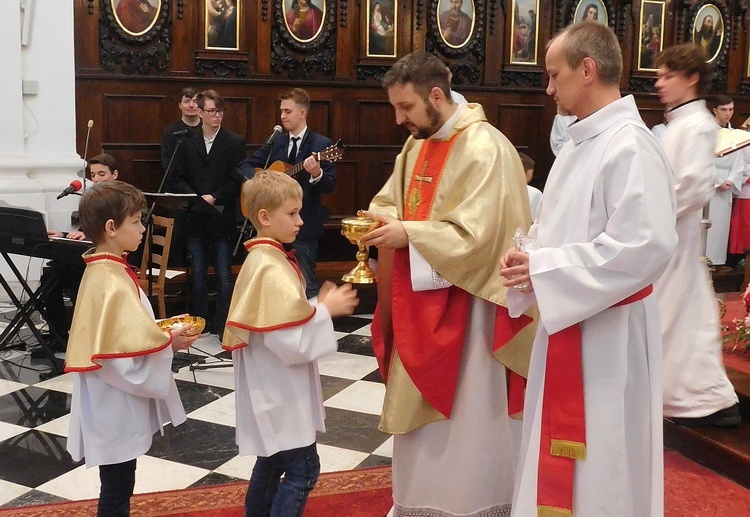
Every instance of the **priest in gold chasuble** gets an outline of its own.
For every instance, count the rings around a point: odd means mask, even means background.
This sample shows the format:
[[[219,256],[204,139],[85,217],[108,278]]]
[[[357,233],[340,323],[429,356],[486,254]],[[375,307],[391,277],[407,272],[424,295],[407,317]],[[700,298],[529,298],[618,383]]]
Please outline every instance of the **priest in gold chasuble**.
[[[369,212],[384,224],[364,237],[362,242],[379,247],[378,305],[372,327],[373,345],[387,389],[379,428],[395,435],[393,459],[393,515],[509,515],[521,423],[511,417],[521,414],[523,390],[533,332],[532,313],[515,321],[508,316],[503,280],[498,273],[498,261],[519,227],[525,232],[530,225],[525,179],[520,159],[512,144],[488,122],[479,104],[457,105],[450,100],[448,70],[436,56],[419,52],[403,57],[386,75],[384,83],[398,123],[412,132],[395,164],[394,172],[370,205]]]

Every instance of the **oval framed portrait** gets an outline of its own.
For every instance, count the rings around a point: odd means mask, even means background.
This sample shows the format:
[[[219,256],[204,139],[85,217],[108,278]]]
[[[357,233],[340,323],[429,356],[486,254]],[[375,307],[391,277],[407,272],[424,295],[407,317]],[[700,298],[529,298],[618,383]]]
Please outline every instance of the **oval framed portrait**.
[[[327,9],[326,0],[283,0],[284,18],[285,24],[290,35],[297,41],[301,43],[308,43],[316,39],[321,32],[323,27]]]
[[[110,0],[111,5],[115,20],[121,29],[127,34],[133,36],[140,36],[146,34],[153,28],[157,21],[162,5],[162,0]]]
[[[721,12],[717,6],[712,4],[705,4],[698,11],[692,31],[692,42],[704,49],[708,58],[708,62],[714,61],[717,57],[723,45],[724,39],[724,26]]]
[[[474,27],[476,19],[476,12],[473,0],[439,0],[437,4],[438,14],[437,19],[440,36],[443,42],[449,47],[456,49],[464,47],[469,41],[474,31]]]
[[[573,19],[574,22],[579,22],[589,20],[597,21],[605,26],[608,25],[608,13],[607,8],[602,0],[580,0],[577,5]]]

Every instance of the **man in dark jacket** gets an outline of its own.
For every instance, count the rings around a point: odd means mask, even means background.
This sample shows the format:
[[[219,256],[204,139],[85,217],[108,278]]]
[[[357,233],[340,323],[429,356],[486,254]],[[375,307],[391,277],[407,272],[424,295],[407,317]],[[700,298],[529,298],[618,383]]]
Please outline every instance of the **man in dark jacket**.
[[[231,253],[231,238],[236,228],[236,203],[239,193],[240,181],[235,172],[238,164],[245,155],[245,142],[241,136],[221,127],[225,106],[223,98],[215,90],[206,90],[197,96],[203,128],[186,138],[175,156],[173,191],[179,193],[196,193],[204,200],[190,208],[187,227],[187,249],[192,271],[192,282],[193,314],[204,318],[208,316],[207,284],[206,280],[210,254],[212,254],[218,289],[216,312],[210,327],[213,333],[221,334],[225,323],[232,292]]]
[[[255,173],[255,169],[279,161],[292,165],[303,163],[303,168],[295,177],[302,187],[303,193],[302,208],[300,214],[304,223],[293,245],[306,283],[306,294],[309,299],[318,294],[319,286],[315,271],[318,241],[324,234],[323,224],[330,214],[321,203],[321,195],[331,193],[335,187],[334,164],[329,162],[321,164],[311,153],[322,151],[333,143],[331,139],[314,132],[308,128],[306,119],[310,106],[310,97],[304,89],[295,88],[280,95],[280,118],[286,132],[275,139],[271,147],[264,146],[259,149],[249,158],[241,162],[237,170],[245,178],[252,178]]]

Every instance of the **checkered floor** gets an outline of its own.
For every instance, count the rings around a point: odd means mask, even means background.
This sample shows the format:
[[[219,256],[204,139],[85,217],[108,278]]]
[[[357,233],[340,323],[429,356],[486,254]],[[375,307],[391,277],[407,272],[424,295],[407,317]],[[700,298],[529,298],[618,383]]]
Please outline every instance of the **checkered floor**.
[[[27,350],[5,350],[0,353],[0,506],[7,507],[96,498],[99,490],[98,469],[87,469],[80,463],[73,462],[65,449],[72,389],[72,373],[40,381],[40,377],[48,368],[43,359],[32,359]],[[234,438],[235,429],[233,373],[228,353],[222,352],[216,335],[202,337],[191,350],[193,354],[207,357],[206,365],[223,362],[222,367],[192,371],[184,362],[175,376],[188,417],[187,422],[177,427],[167,426],[164,436],[156,436],[149,452],[138,460],[136,493],[170,490],[248,480],[255,457],[239,457]],[[318,449],[323,472],[347,470],[391,464],[392,438],[377,430],[385,390],[370,345],[370,316],[353,316],[334,320],[340,351],[319,363],[327,416],[327,433],[318,436]]]

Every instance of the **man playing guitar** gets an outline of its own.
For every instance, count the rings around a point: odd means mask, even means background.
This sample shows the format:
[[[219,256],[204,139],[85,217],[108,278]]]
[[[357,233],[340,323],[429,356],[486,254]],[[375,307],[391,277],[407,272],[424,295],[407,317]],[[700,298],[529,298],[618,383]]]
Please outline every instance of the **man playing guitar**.
[[[239,174],[248,179],[253,177],[257,168],[263,168],[268,163],[280,161],[290,165],[302,164],[302,169],[294,176],[303,188],[303,200],[300,214],[304,223],[297,238],[293,244],[306,284],[306,294],[309,299],[318,294],[319,286],[315,272],[315,263],[319,238],[324,235],[323,225],[330,213],[321,203],[321,195],[331,193],[335,187],[334,162],[319,161],[313,153],[317,153],[332,145],[332,140],[311,130],[307,125],[307,117],[310,106],[310,97],[304,89],[294,88],[279,96],[281,122],[286,132],[275,139],[271,146],[263,146],[250,157],[240,163],[237,170]]]

